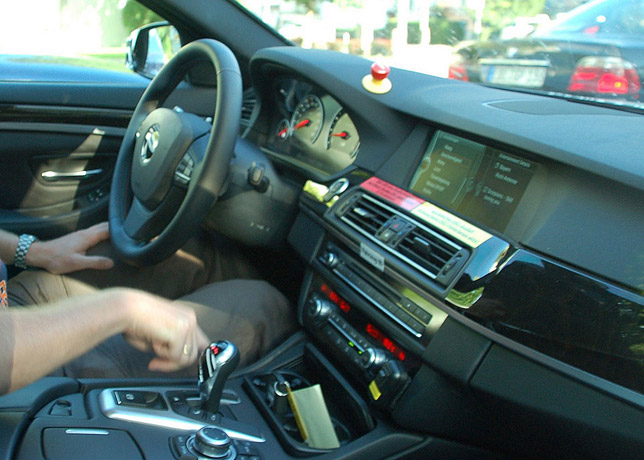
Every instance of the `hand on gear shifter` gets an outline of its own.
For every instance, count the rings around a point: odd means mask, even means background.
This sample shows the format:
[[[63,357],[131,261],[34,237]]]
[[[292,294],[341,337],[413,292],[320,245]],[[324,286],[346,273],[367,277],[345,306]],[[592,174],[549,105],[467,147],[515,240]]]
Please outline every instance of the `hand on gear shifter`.
[[[198,377],[201,405],[202,409],[210,413],[218,413],[224,385],[227,379],[239,363],[240,359],[238,348],[230,341],[223,340],[211,343],[201,354],[199,365],[199,373]]]

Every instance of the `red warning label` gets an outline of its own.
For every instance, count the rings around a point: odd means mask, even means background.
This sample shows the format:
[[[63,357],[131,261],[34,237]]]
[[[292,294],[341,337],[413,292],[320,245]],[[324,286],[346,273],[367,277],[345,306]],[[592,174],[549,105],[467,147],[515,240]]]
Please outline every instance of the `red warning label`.
[[[406,191],[384,181],[376,177],[372,177],[361,184],[362,188],[377,195],[398,206],[408,211],[410,211],[425,202]]]

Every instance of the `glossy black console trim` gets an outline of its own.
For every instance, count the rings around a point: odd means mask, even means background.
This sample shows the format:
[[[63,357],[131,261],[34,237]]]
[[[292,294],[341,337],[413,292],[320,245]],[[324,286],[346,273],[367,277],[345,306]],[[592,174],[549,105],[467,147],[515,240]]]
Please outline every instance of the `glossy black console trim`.
[[[506,308],[520,310],[521,298],[526,292],[525,282],[536,282],[535,276],[547,277],[548,288],[535,291],[551,305],[549,311],[567,313],[571,318],[575,318],[574,299],[555,296],[555,289],[564,285],[574,289],[574,282],[581,282],[581,291],[586,297],[586,289],[590,288],[591,296],[600,296],[604,301],[594,303],[591,309],[598,316],[607,302],[612,302],[613,313],[619,315],[619,298],[625,298],[642,310],[643,300],[635,294],[581,272],[569,269],[554,261],[548,261],[536,254],[523,250],[515,250],[507,256],[498,269],[475,281],[465,270],[453,288],[465,294],[481,290],[478,300],[468,309],[459,308],[447,301],[447,293],[431,294],[428,286],[415,282],[385,268],[386,272],[405,285],[415,288],[437,307],[471,330],[531,360],[542,364],[554,371],[642,409],[644,405],[644,395],[621,381],[616,382],[604,373],[598,374],[580,367],[576,361],[565,360],[565,349],[561,348],[558,353],[548,354],[545,341],[541,338],[542,346],[534,346],[529,341],[517,340],[515,336],[507,333],[507,328],[502,328],[503,322],[497,317],[494,322],[485,316],[490,306],[490,299],[498,302],[505,302]],[[357,246],[353,239],[325,219],[321,223],[329,233],[355,250]],[[527,280],[518,278],[511,263],[517,263],[523,257],[529,257],[534,272],[526,274]],[[536,322],[554,321],[553,317],[548,318],[545,311],[538,310],[530,318],[525,311],[520,316],[523,320]],[[302,209],[310,209],[309,215],[319,215],[301,200]],[[556,276],[564,276],[559,281]]]
[[[480,282],[469,282],[462,280],[456,287],[459,291],[468,292],[478,288],[484,290],[481,298],[470,308],[463,311],[466,316],[494,331],[519,343],[585,371],[639,392],[644,393],[644,359],[640,351],[644,343],[644,299],[640,296],[577,271],[570,269],[525,250],[519,250],[495,274]]]

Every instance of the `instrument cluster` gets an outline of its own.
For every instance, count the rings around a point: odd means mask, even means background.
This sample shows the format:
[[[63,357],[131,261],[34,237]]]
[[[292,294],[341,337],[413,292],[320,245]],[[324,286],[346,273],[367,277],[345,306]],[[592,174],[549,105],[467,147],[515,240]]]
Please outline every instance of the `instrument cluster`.
[[[324,175],[331,175],[352,164],[359,150],[360,140],[358,132],[350,116],[336,100],[328,94],[309,84],[291,77],[284,77],[277,80],[274,86],[274,102],[271,131],[268,140],[268,148],[270,153],[306,169],[313,170]]]

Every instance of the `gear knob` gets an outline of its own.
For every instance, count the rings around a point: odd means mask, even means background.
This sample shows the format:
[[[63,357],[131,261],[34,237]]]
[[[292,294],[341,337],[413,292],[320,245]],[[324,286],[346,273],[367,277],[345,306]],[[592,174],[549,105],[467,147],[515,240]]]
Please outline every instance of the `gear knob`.
[[[202,410],[212,413],[218,412],[224,385],[227,379],[239,363],[240,359],[238,348],[230,341],[223,340],[211,343],[202,353],[200,359],[198,380]]]

